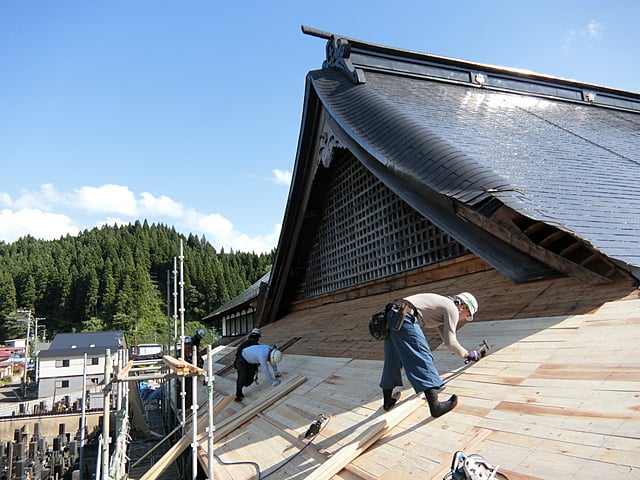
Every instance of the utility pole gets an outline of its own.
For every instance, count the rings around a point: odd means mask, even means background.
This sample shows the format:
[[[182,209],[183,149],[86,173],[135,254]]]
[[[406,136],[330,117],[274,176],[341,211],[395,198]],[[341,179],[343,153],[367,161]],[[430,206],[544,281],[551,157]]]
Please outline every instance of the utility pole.
[[[30,335],[31,313],[32,313],[30,309],[21,309],[16,312],[25,314],[27,318],[27,330],[25,342],[24,364],[23,373],[22,386],[22,390],[23,398],[26,398],[27,380],[27,372],[29,360],[29,339]]]

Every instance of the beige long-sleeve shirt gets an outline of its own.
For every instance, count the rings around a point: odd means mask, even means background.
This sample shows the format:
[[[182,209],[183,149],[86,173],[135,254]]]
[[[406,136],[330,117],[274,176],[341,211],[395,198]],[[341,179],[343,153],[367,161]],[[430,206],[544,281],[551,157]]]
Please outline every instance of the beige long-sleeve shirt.
[[[454,302],[448,297],[432,293],[422,293],[405,297],[405,299],[413,305],[418,312],[418,319],[424,328],[436,328],[445,344],[449,350],[465,358],[468,352],[457,340],[456,331],[459,319],[459,312]]]

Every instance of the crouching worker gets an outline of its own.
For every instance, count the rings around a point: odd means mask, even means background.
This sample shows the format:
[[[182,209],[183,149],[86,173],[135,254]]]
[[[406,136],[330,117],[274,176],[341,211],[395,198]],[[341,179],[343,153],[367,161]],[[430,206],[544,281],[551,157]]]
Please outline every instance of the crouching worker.
[[[383,409],[388,412],[399,400],[399,393],[393,394],[394,387],[402,386],[401,368],[403,367],[409,381],[416,393],[424,391],[432,417],[440,417],[457,406],[457,396],[453,395],[445,401],[438,401],[438,391],[444,384],[434,364],[433,356],[421,327],[436,328],[449,350],[463,357],[476,361],[481,358],[478,351],[468,351],[458,343],[455,330],[466,320],[471,321],[478,308],[478,301],[467,291],[451,297],[430,293],[418,294],[395,300],[386,306],[385,317],[389,332],[384,341],[384,363],[380,386],[383,391]]]
[[[241,401],[244,397],[242,389],[252,384],[257,378],[257,374],[258,366],[260,366],[267,380],[272,386],[276,386],[280,384],[278,379],[281,375],[278,369],[277,364],[282,360],[282,352],[273,346],[257,344],[244,348],[236,363],[237,374],[236,391],[236,401]],[[271,372],[272,368],[273,374]]]

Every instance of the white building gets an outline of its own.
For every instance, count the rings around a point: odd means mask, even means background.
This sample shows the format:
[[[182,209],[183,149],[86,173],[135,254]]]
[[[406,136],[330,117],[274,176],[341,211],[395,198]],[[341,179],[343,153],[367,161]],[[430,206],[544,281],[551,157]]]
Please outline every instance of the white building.
[[[112,366],[117,364],[119,355],[126,355],[126,343],[123,331],[109,331],[105,332],[71,333],[61,333],[56,335],[49,348],[38,353],[38,397],[42,399],[52,397],[54,402],[69,395],[72,402],[81,397],[83,378],[86,374],[86,389],[88,390],[102,383],[104,379],[105,361],[106,350],[110,350]]]
[[[19,339],[9,339],[4,341],[4,345],[7,347],[20,348],[25,348],[26,340],[25,338],[21,338]]]

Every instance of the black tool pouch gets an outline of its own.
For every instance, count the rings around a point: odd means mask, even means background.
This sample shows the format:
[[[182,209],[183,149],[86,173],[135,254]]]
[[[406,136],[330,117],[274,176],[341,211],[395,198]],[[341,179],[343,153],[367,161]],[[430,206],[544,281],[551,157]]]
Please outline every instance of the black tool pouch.
[[[384,312],[381,312],[374,314],[369,323],[369,331],[372,337],[378,340],[385,340],[388,336],[388,329],[386,320],[386,316]]]

